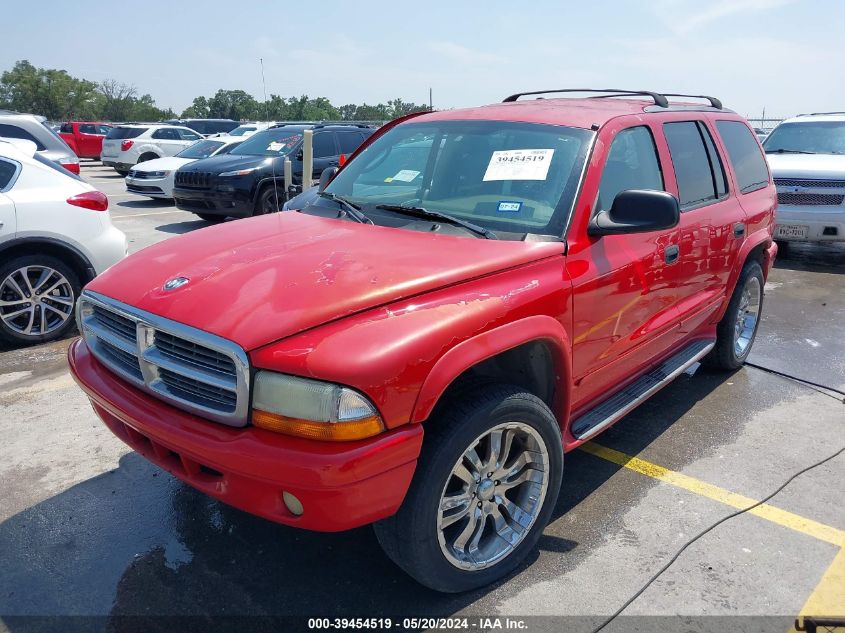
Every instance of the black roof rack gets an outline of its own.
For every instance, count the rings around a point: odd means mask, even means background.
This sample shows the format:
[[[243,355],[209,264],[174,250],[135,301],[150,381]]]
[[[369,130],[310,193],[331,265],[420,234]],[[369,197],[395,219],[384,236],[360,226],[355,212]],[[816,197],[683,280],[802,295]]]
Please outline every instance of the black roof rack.
[[[662,95],[656,92],[637,90],[607,89],[555,89],[551,90],[534,91],[514,94],[505,98],[502,102],[514,102],[523,96],[529,96],[553,93],[587,92],[598,93],[614,93],[600,96],[604,97],[627,96],[647,96],[651,97],[656,105],[663,107],[668,107],[668,100]]]
[[[596,93],[608,93],[595,96],[590,98],[606,98],[624,96],[647,96],[653,99],[655,105],[664,108],[669,108],[669,102],[667,97],[685,97],[705,99],[709,101],[712,107],[718,109],[723,109],[722,102],[718,99],[714,97],[702,95],[692,95],[676,93],[658,93],[653,91],[637,90],[611,89],[556,89],[552,90],[534,91],[514,94],[505,98],[502,102],[514,102],[523,96],[528,96],[555,93],[587,92]]]

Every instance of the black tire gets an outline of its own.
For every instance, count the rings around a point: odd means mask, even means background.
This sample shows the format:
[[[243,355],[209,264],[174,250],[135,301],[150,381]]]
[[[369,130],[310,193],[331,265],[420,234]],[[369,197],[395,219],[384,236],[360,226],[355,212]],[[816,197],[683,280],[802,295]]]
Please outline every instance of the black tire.
[[[283,190],[279,189],[277,194],[277,188],[271,185],[263,187],[258,196],[254,207],[253,216],[263,215],[276,212],[281,211],[283,204],[282,198],[283,196]],[[275,199],[275,205],[272,203]]]
[[[764,281],[763,272],[759,262],[755,260],[746,262],[741,272],[725,313],[717,327],[717,340],[715,346],[705,359],[707,365],[713,368],[728,371],[732,371],[741,367],[750,353],[760,323],[764,301]],[[747,284],[753,283],[754,278],[759,286],[759,305],[756,319],[747,347],[739,354],[736,347],[736,324],[742,296]]]
[[[560,488],[563,469],[563,454],[560,430],[554,415],[540,399],[516,386],[492,384],[474,387],[451,398],[426,424],[426,436],[413,480],[399,511],[393,516],[373,524],[379,542],[388,557],[418,582],[436,591],[452,593],[465,591],[487,585],[509,574],[533,551],[552,514]],[[542,439],[547,449],[549,469],[545,496],[533,522],[519,543],[505,556],[488,567],[476,570],[462,569],[449,561],[440,546],[438,522],[441,497],[458,461],[481,435],[505,422],[518,422],[531,427]],[[468,507],[475,508],[475,495]]]
[[[125,170],[115,169],[115,170],[120,176],[125,177],[128,175],[129,171],[130,170]]]
[[[776,241],[778,248],[778,258],[788,258],[790,253],[790,242],[786,241]]]
[[[0,306],[0,314],[6,318],[0,318],[0,340],[17,345],[41,343],[58,339],[67,335],[75,326],[73,306],[81,291],[81,284],[77,275],[72,268],[60,260],[52,256],[36,254],[16,257],[0,266],[0,299],[7,302],[17,300],[16,292],[11,284],[7,284],[7,280],[13,273],[27,267],[42,267],[51,269],[63,277],[67,283],[62,285],[58,291],[71,293],[58,296],[64,303],[58,303],[56,299],[50,300],[50,295],[41,295],[33,307],[36,317],[40,316],[42,309],[47,316],[45,333],[40,333],[40,318],[32,320],[32,328],[37,331],[33,334],[22,333],[20,329],[26,329],[27,323],[23,321],[29,314],[25,313],[18,317],[9,316],[24,306]],[[56,313],[40,306],[49,304],[64,311],[69,307],[65,304],[69,300],[72,304],[68,318],[58,327],[51,329],[51,324],[60,325]],[[47,290],[57,278],[46,279],[43,289]],[[15,275],[16,284],[21,287],[20,275]],[[24,293],[29,290],[23,286]]]
[[[226,218],[226,216],[220,215],[200,213],[194,213],[201,219],[209,223],[215,224],[223,222]]]
[[[150,160],[158,159],[160,157],[159,156],[153,153],[146,153],[142,155],[141,155],[138,160],[136,164],[149,161]]]

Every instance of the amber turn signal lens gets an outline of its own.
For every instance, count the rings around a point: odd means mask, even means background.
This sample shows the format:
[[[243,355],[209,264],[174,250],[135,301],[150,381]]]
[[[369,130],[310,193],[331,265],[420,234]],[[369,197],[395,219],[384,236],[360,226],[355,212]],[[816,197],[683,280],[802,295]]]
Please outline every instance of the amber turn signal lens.
[[[252,422],[254,426],[271,431],[308,439],[327,441],[350,441],[368,438],[380,433],[385,429],[379,416],[373,416],[357,420],[332,423],[311,421],[293,418],[260,410],[254,409],[252,413]]]

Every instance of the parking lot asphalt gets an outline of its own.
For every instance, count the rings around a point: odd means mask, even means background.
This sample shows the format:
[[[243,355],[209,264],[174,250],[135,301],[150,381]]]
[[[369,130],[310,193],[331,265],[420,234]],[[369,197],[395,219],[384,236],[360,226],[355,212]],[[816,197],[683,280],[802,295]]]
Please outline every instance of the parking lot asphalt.
[[[120,615],[149,614],[360,616],[501,615],[578,615],[598,617],[611,614],[647,581],[689,538],[719,518],[766,496],[798,471],[845,445],[845,405],[802,384],[750,367],[728,374],[699,370],[685,374],[584,449],[567,454],[562,492],[552,521],[541,540],[539,553],[508,579],[481,591],[443,596],[416,585],[383,555],[369,527],[338,534],[309,533],[270,523],[207,498],[132,453],[101,424],[66,370],[67,340],[36,347],[0,350],[0,481],[0,630],[17,631],[16,615]],[[624,612],[629,615],[784,616],[785,628],[802,609],[845,617],[845,454],[797,478],[764,506],[721,525],[695,543]],[[777,263],[768,280],[763,321],[750,362],[841,389],[845,388],[845,246],[799,245]],[[110,196],[113,222],[129,235],[131,252],[207,224],[171,205],[125,193],[121,177],[96,163],[83,163],[83,177]]]

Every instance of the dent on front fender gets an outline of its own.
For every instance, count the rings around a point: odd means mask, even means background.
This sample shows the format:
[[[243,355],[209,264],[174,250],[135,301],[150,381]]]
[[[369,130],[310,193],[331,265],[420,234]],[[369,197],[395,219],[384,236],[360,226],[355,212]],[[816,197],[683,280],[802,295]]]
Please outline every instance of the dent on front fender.
[[[562,322],[568,322],[569,291],[563,280],[563,258],[552,258],[401,301],[330,323],[256,350],[250,356],[255,367],[351,386],[366,394],[378,408],[388,428],[424,419],[445,387],[467,367],[522,342],[552,336],[563,340],[568,336]],[[498,328],[523,321],[523,328],[513,327],[506,337]],[[540,331],[529,317],[541,317],[547,329]],[[560,339],[559,346],[568,350],[566,342]],[[423,393],[426,402],[417,402]]]

